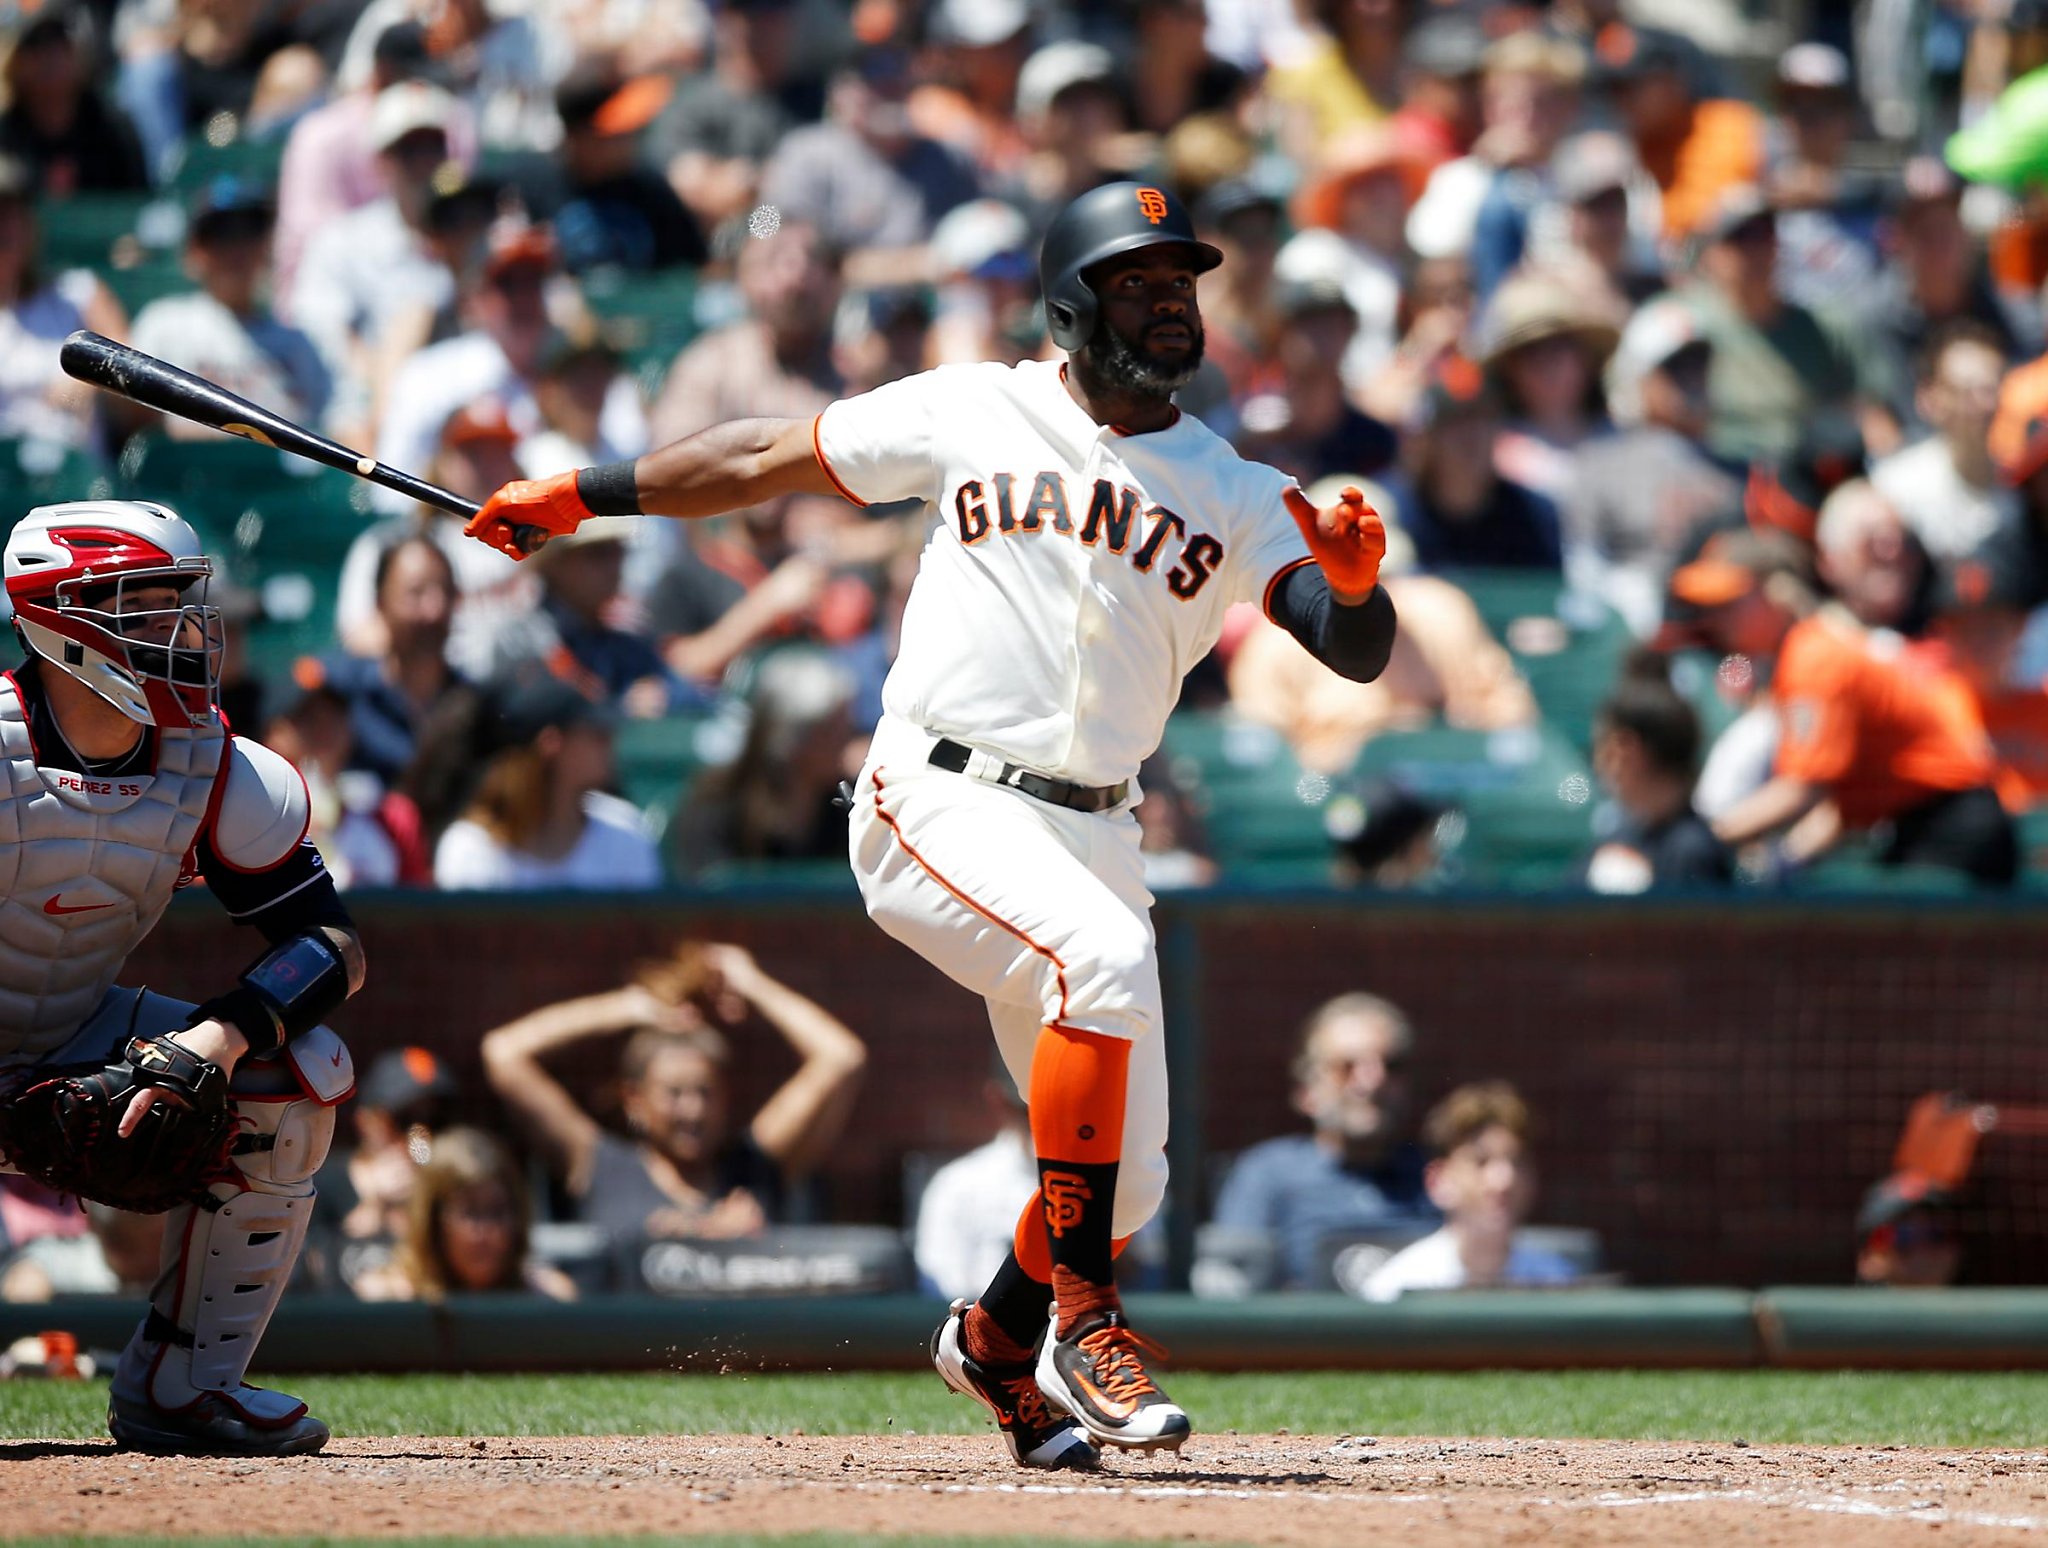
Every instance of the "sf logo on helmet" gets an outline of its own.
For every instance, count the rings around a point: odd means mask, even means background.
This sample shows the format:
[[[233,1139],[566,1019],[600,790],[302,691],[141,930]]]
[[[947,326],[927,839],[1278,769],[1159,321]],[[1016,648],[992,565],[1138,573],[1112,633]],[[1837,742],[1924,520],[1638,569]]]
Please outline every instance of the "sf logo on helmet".
[[[1152,225],[1160,224],[1170,212],[1166,197],[1162,191],[1154,187],[1140,187],[1135,196],[1141,212]]]

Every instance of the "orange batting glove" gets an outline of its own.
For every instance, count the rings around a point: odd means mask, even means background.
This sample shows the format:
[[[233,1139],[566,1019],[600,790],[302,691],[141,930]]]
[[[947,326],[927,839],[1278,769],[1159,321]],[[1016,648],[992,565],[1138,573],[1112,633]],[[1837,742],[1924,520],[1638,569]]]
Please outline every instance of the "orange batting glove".
[[[1388,543],[1382,519],[1357,487],[1344,486],[1335,505],[1319,512],[1297,485],[1288,487],[1283,497],[1311,553],[1325,574],[1334,596],[1353,603],[1363,601],[1376,586]]]
[[[509,482],[494,493],[465,528],[466,534],[520,561],[552,537],[568,535],[593,515],[578,492],[576,471],[569,471],[544,480]]]

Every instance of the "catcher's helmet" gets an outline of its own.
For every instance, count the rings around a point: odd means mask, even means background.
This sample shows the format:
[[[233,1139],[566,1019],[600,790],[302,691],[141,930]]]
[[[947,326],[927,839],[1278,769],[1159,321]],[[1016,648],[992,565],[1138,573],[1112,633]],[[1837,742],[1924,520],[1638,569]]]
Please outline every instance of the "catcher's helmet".
[[[1113,256],[1156,245],[1175,244],[1189,248],[1195,272],[1206,272],[1222,263],[1222,252],[1196,237],[1194,222],[1177,196],[1158,186],[1125,181],[1101,185],[1077,197],[1054,218],[1046,233],[1040,253],[1040,277],[1049,330],[1056,345],[1066,351],[1078,350],[1094,336],[1098,312],[1097,296],[1082,275],[1086,269]]]
[[[193,528],[167,507],[146,501],[84,500],[34,508],[15,525],[4,544],[4,581],[16,631],[27,649],[83,683],[133,721],[160,726],[200,726],[214,720],[223,646],[220,612],[205,595],[213,569]],[[142,593],[175,592],[171,605],[144,608]]]

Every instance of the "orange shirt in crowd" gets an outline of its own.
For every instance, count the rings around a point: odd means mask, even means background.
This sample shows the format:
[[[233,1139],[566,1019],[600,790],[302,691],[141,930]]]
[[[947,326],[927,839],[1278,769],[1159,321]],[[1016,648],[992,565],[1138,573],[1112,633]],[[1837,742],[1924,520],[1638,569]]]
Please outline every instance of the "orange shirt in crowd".
[[[1773,673],[1772,690],[1782,725],[1775,772],[1829,788],[1847,828],[1863,830],[1940,794],[1990,785],[1995,777],[1991,747],[1970,692],[1955,675],[1915,667],[1877,645],[1868,631],[1836,614],[1825,612],[1801,620],[1787,633]]]
[[[1711,99],[1697,103],[1687,137],[1674,150],[1667,165],[1661,168],[1655,155],[1645,155],[1645,164],[1661,186],[1663,223],[1666,236],[1675,240],[1699,229],[1723,190],[1734,185],[1761,181],[1765,163],[1766,138],[1764,117],[1748,102],[1730,99]]]
[[[2048,683],[2031,691],[2010,689],[1977,699],[1977,707],[1992,744],[1997,764],[1995,786],[2003,804],[2011,814],[2027,812],[2048,797]]]

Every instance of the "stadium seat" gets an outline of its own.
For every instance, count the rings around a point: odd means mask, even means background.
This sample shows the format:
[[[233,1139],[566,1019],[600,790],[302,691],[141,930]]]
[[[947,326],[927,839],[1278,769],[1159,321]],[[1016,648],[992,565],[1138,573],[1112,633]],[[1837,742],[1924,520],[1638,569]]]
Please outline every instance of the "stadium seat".
[[[712,714],[678,713],[655,719],[627,719],[620,724],[615,743],[614,762],[621,795],[641,809],[659,834],[664,833],[691,782],[708,763],[719,761],[723,750],[719,734],[726,727]]]
[[[82,267],[101,272],[117,264],[126,253],[116,254],[116,244],[136,233],[139,220],[153,198],[145,193],[78,194],[61,200],[44,200],[36,209],[41,259],[51,271]]]
[[[1455,806],[1461,819],[1442,831],[1447,859],[1463,881],[1495,885],[1552,885],[1562,882],[1589,844],[1593,786],[1582,755],[1556,730],[1543,725],[1490,732],[1438,728],[1380,734],[1365,744],[1352,772],[1357,779],[1384,777],[1415,793]]]
[[[1566,590],[1557,575],[1540,571],[1487,569],[1445,571],[1444,577],[1467,591],[1492,634],[1506,646],[1533,693],[1544,719],[1584,754],[1590,754],[1593,720],[1635,638],[1624,622],[1601,601],[1585,593]]]
[[[283,154],[284,139],[252,140],[239,136],[231,116],[220,113],[200,132],[189,137],[170,184],[181,202],[216,177],[233,176],[275,189]]]
[[[1204,818],[1212,856],[1224,870],[1238,876],[1250,865],[1322,872],[1331,851],[1321,810],[1333,787],[1329,778],[1304,770],[1280,733],[1226,711],[1182,711],[1169,719],[1161,749],[1174,776]]]
[[[115,478],[106,467],[79,451],[53,442],[30,440],[0,440],[0,497],[5,499],[4,524],[9,527],[22,513],[35,506],[69,500],[108,497],[115,493]]]
[[[606,342],[615,349],[650,398],[657,392],[671,362],[696,334],[696,276],[689,269],[639,275],[613,269],[601,269],[584,276],[583,290],[586,303],[598,319]]]

